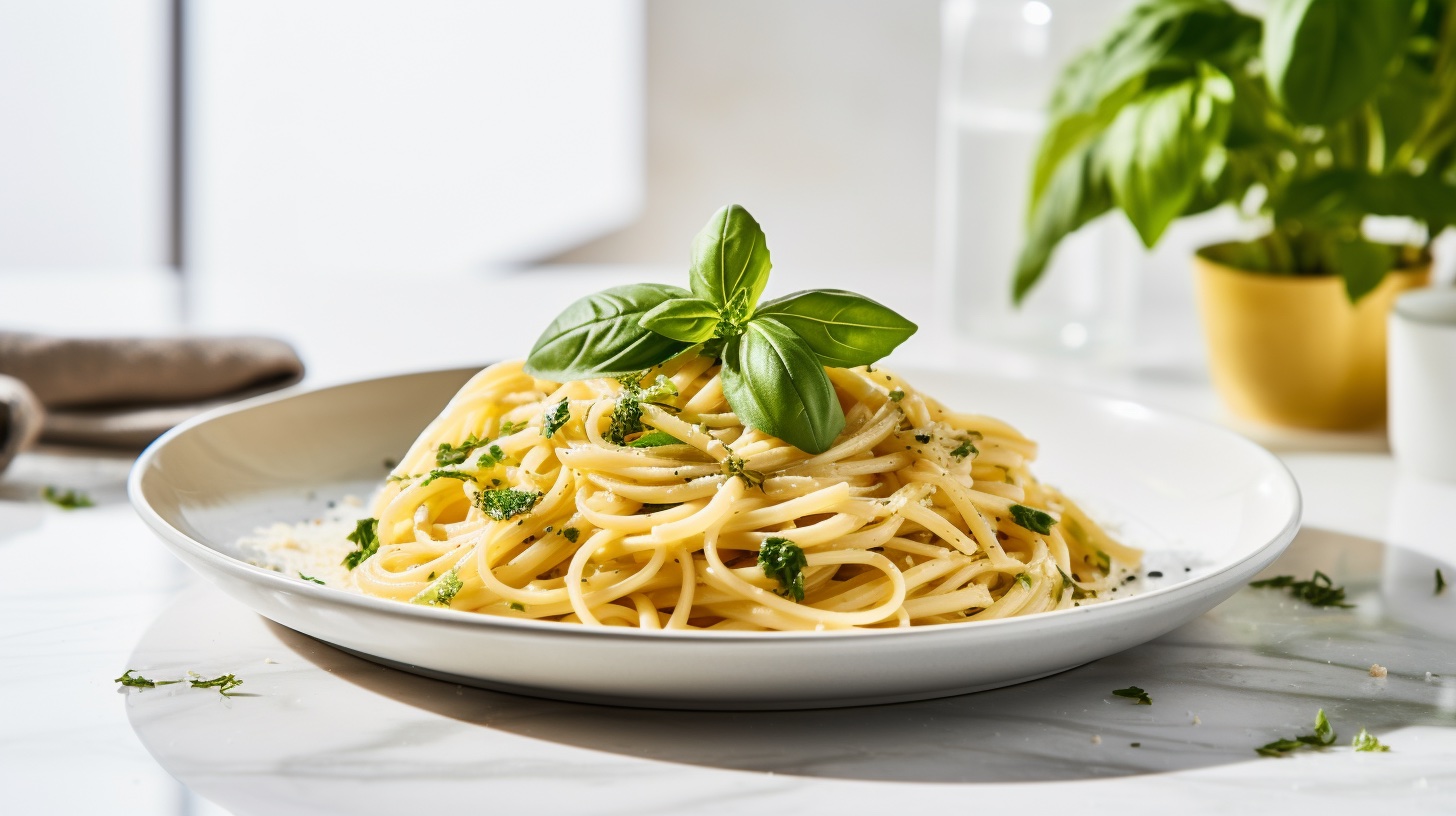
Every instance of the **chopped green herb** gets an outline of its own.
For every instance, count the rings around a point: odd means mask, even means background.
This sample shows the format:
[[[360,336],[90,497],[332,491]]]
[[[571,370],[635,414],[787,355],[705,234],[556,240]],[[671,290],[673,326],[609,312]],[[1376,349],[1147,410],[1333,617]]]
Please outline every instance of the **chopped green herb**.
[[[951,451],[950,455],[958,460],[963,460],[968,456],[978,455],[979,451],[968,438],[962,441],[960,445]]]
[[[163,685],[173,684],[181,682],[180,680],[154,681],[139,675],[134,675],[132,669],[127,669],[123,675],[113,681],[127,687],[148,688]]]
[[[761,544],[758,556],[758,564],[765,574],[778,582],[779,588],[775,593],[785,597],[790,597],[797,602],[802,602],[804,598],[804,587],[802,571],[807,565],[807,559],[801,548],[788,539],[777,537],[769,537]]]
[[[231,690],[243,684],[242,680],[236,678],[234,674],[228,674],[210,679],[203,679],[199,676],[188,672],[193,676],[189,681],[192,688],[216,688],[222,696],[228,697]]]
[[[1097,565],[1102,571],[1109,572],[1111,568],[1111,560],[1109,555],[1100,549],[1095,549],[1094,555]]]
[[[475,449],[483,447],[489,443],[489,439],[479,439],[472,433],[466,440],[458,445],[453,446],[448,443],[442,443],[437,447],[436,458],[437,466],[442,467],[462,464]]]
[[[524,611],[525,609],[524,605],[518,602],[512,602],[509,604],[509,608],[515,611]]]
[[[411,599],[410,603],[425,605],[432,605],[448,607],[453,599],[463,586],[463,582],[459,579],[457,569],[451,569]]]
[[[1023,572],[1016,575],[1014,579],[1015,582],[1029,591],[1032,587],[1032,580],[1028,573]]]
[[[903,400],[906,395],[902,389],[897,389],[889,391],[888,398],[893,402],[899,402]]]
[[[1443,576],[1441,569],[1436,568],[1434,573],[1435,577],[1435,586],[1434,595],[1440,595],[1446,589],[1446,582]]]
[[[1371,734],[1363,727],[1352,741],[1352,747],[1358,752],[1390,752],[1390,747],[1380,742],[1376,736]]]
[[[347,540],[354,543],[358,548],[346,555],[342,563],[352,570],[377,552],[380,544],[377,532],[378,528],[378,520],[373,518],[365,518],[357,522],[355,531],[347,536]]]
[[[525,428],[527,423],[523,422],[517,423],[503,419],[500,426],[500,436],[503,437],[511,435]]]
[[[608,430],[604,436],[609,441],[618,445],[627,445],[627,438],[644,430],[641,420],[643,402],[651,403],[679,394],[675,385],[663,375],[658,375],[653,385],[644,390],[640,385],[642,373],[634,373],[618,378],[622,390],[612,414]]]
[[[429,472],[428,477],[422,482],[421,486],[427,486],[437,479],[443,478],[475,482],[475,477],[471,474],[455,470],[436,469]]]
[[[721,464],[722,472],[727,478],[738,477],[749,487],[758,487],[762,490],[765,477],[760,471],[745,468],[743,460],[730,452]]]
[[[547,412],[544,417],[542,434],[545,438],[550,438],[571,419],[569,400],[564,399]]]
[[[646,503],[641,505],[639,510],[639,514],[648,514],[657,512],[679,506],[682,503],[666,503],[660,504]]]
[[[1271,757],[1285,757],[1301,747],[1320,749],[1332,745],[1337,737],[1329,723],[1324,712],[1320,708],[1315,719],[1315,729],[1313,734],[1298,736],[1292,739],[1280,739],[1255,749],[1260,756]]]
[[[1274,588],[1289,589],[1292,596],[1313,606],[1324,607],[1353,608],[1355,605],[1345,603],[1345,588],[1334,586],[1331,578],[1322,572],[1315,571],[1312,578],[1306,581],[1296,581],[1293,576],[1285,575],[1253,582],[1249,586],[1256,588]]]
[[[93,507],[94,503],[86,493],[76,490],[67,490],[63,492],[52,486],[46,486],[42,493],[43,498],[50,503],[65,510],[69,510]]]
[[[401,482],[419,478],[420,474],[401,474],[388,477],[387,482]]]
[[[1135,686],[1112,691],[1112,695],[1127,698],[1134,699],[1137,705],[1151,705],[1152,701],[1147,692],[1140,688]]]
[[[560,535],[566,538],[568,542],[573,544],[577,543],[579,536],[579,530],[574,527],[567,527],[560,531]]]
[[[484,469],[491,468],[503,463],[506,459],[506,455],[498,445],[491,445],[486,452],[482,454],[477,460],[477,467]]]
[[[913,434],[916,441],[922,444],[926,444],[930,442],[932,438],[932,434],[928,431],[917,431]]]
[[[1016,524],[1024,528],[1043,535],[1050,534],[1052,525],[1056,524],[1057,520],[1046,512],[1018,504],[1013,504],[1010,509],[1011,515]]]
[[[542,492],[521,490],[514,488],[501,488],[481,491],[476,498],[476,504],[486,515],[495,520],[502,521],[530,512],[543,496]]]
[[[436,578],[437,572],[432,570],[427,577],[427,580],[432,581]]]
[[[683,444],[681,440],[663,431],[654,429],[643,434],[630,442],[628,446],[634,448],[647,448],[675,444]]]
[[[321,585],[325,585],[325,581],[303,574],[301,571],[297,573],[300,579]]]

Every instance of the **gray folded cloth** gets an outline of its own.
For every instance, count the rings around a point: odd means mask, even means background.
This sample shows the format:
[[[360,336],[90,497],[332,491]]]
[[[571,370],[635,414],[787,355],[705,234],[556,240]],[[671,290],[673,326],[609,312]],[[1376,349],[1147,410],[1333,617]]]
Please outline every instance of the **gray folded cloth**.
[[[283,341],[258,337],[217,337],[82,339],[0,332],[0,373],[23,382],[46,409],[42,438],[49,442],[120,447],[141,447],[174,425],[207,408],[297,383],[303,376],[304,366],[295,351]]]
[[[4,471],[16,454],[31,444],[40,434],[45,414],[40,402],[25,384],[15,379],[0,375],[0,472]]]

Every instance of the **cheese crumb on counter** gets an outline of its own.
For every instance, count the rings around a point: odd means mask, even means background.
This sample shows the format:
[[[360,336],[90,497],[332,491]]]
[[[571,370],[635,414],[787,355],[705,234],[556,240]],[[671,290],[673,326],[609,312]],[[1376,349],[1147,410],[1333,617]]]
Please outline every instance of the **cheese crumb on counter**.
[[[1093,735],[1091,738],[1091,743],[1095,745],[1101,744],[1101,739],[1100,735]]]
[[[1372,664],[1369,669],[1369,676],[1376,678],[1385,678],[1387,675],[1387,668],[1378,664]]]

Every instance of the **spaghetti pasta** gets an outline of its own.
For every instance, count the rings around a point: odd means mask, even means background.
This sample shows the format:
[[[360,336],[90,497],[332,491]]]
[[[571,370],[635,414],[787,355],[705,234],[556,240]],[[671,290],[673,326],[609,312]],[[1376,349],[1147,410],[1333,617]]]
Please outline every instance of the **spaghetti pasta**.
[[[814,455],[744,425],[726,403],[717,360],[691,351],[637,376],[556,383],[533,378],[518,361],[489,366],[469,381],[418,438],[372,503],[379,548],[349,573],[352,587],[369,595],[502,616],[643,629],[820,630],[917,626],[1004,618],[1084,605],[1110,589],[1119,571],[1136,566],[1141,553],[1116,541],[1062,494],[1035,480],[1028,469],[1037,445],[1000,420],[950,411],[883,368],[826,368],[845,416],[845,427],[827,451]]]

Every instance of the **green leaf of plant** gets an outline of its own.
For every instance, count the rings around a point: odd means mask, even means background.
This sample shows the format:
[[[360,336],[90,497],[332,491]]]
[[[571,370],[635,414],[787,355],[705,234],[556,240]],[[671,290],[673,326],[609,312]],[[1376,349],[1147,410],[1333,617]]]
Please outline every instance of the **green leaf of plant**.
[[[1434,224],[1448,223],[1456,218],[1456,187],[1431,174],[1416,176],[1403,173],[1373,175],[1357,170],[1329,170],[1317,175],[1291,182],[1272,207],[1277,220],[1289,219],[1318,224],[1357,223],[1363,215],[1400,216]]]
[[[757,317],[746,326],[745,333],[725,343],[721,373],[724,393],[731,408],[744,424],[779,438],[809,453],[817,454],[829,449],[844,426],[845,417],[833,388],[816,354],[788,327],[771,317]]]
[[[743,207],[733,204],[719,209],[693,240],[690,279],[693,294],[722,308],[740,304],[746,316],[751,313],[766,284],[772,266],[765,236],[760,226]]]
[[[1013,287],[1013,300],[1019,304],[1039,279],[1046,267],[1057,244],[1068,235],[1111,209],[1112,201],[1110,191],[1093,158],[1098,142],[1093,142],[1062,162],[1031,214],[1027,229],[1027,237],[1018,258]]]
[[[718,307],[709,301],[698,298],[684,298],[665,301],[654,308],[642,317],[641,324],[644,328],[673,339],[692,344],[700,343],[712,337],[721,318]]]
[[[1267,12],[1261,55],[1272,94],[1293,120],[1308,124],[1329,125],[1350,114],[1367,101],[1387,78],[1394,60],[1399,56],[1412,25],[1412,0],[1273,0]]]
[[[756,313],[756,318],[771,317],[789,328],[814,351],[824,366],[845,368],[871,364],[884,357],[918,330],[916,324],[877,302],[855,293],[842,290],[809,290],[795,293],[763,304]]]
[[[1163,0],[1143,3],[1131,10],[1100,44],[1071,61],[1063,71],[1050,105],[1051,121],[1041,145],[1034,170],[1031,199],[1033,209],[1063,161],[1104,131],[1123,106],[1139,94],[1154,74],[1193,76],[1202,61],[1230,69],[1257,50],[1260,22],[1220,0]]]
[[[1119,113],[1100,143],[1098,158],[1104,164],[1116,204],[1125,212],[1147,247],[1152,247],[1169,225],[1188,206],[1203,179],[1203,168],[1228,131],[1233,88],[1225,75],[1210,66],[1203,65],[1198,76],[1148,90]]]
[[[1343,278],[1349,300],[1354,303],[1376,288],[1395,264],[1396,254],[1392,247],[1371,242],[1357,235],[1349,237],[1332,237],[1324,246],[1324,264]]]
[[[618,376],[647,369],[666,361],[687,349],[690,344],[658,334],[643,327],[640,320],[663,301],[691,297],[690,293],[678,287],[653,284],[634,284],[611,288],[583,298],[568,306],[543,332],[527,358],[525,370],[533,376],[556,381],[565,381],[596,377]]]

